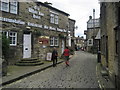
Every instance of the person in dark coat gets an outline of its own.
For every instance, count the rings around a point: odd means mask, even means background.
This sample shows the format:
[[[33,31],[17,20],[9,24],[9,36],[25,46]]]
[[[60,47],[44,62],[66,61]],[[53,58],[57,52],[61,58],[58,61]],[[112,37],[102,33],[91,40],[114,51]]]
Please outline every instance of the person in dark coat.
[[[58,53],[56,48],[54,46],[54,49],[52,53],[52,56],[53,66],[54,68],[57,64],[57,61]]]

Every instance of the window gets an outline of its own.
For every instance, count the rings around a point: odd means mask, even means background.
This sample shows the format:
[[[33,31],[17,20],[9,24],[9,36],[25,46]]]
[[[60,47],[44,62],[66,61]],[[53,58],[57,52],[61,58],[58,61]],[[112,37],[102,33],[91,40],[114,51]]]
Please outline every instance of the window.
[[[4,0],[0,1],[0,10],[7,12],[14,13],[12,14],[17,14],[18,4],[19,3],[15,0],[9,1],[11,0]]]
[[[51,13],[50,18],[50,23],[57,24],[58,24],[58,15]]]
[[[58,17],[59,16],[55,15],[55,24],[58,24]]]
[[[13,32],[11,32],[9,33],[10,43],[11,46],[16,46],[17,38],[16,40],[17,36],[17,33]]]
[[[49,15],[51,16],[50,21],[50,23],[54,23],[54,14]]]
[[[1,10],[4,11],[9,12],[9,0],[2,0],[0,4],[1,4]]]
[[[9,32],[3,31],[3,34],[7,36],[8,39],[9,37],[10,42],[10,46],[16,46],[17,44],[17,33],[15,32]]]
[[[58,37],[51,37],[50,40],[50,46],[58,46]]]
[[[116,46],[115,44],[116,48],[116,54],[118,54],[118,30],[115,30],[115,42]]]
[[[10,3],[10,13],[17,14],[17,2],[15,1],[11,2]]]
[[[8,39],[8,32],[4,31],[1,33],[4,34]]]
[[[58,38],[56,37],[55,36],[54,41],[55,46],[58,46]]]
[[[92,40],[89,40],[89,44],[92,44]]]
[[[54,46],[54,37],[51,37],[50,40],[50,46]]]

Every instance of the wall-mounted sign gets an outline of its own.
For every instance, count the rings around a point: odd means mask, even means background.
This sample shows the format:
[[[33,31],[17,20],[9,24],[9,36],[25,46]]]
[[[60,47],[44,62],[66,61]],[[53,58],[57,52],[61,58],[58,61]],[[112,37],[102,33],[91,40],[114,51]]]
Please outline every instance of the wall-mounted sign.
[[[57,29],[51,26],[49,26],[49,29],[51,30],[55,30]]]
[[[39,44],[48,45],[49,43],[49,37],[47,36],[40,36],[38,39]]]
[[[49,29],[49,26],[45,25],[44,24],[44,29]]]
[[[28,8],[28,10],[31,14],[32,12],[32,17],[35,19],[41,19],[41,16],[44,16],[44,13],[41,13],[39,10],[41,9],[39,7],[35,6],[32,8]]]
[[[13,19],[8,18],[0,17],[0,21],[3,21],[13,23],[20,24],[24,25],[26,23],[24,21]]]
[[[29,22],[27,22],[27,25],[30,26],[42,28],[42,25]]]
[[[32,27],[44,28],[45,29],[56,31],[56,30],[60,32],[67,32],[67,30],[53,27],[51,26],[43,25],[30,22],[27,22],[20,20],[8,18],[0,17],[0,21],[2,21],[12,23],[18,24],[25,25],[25,24]]]
[[[63,29],[57,28],[57,31],[63,32]]]
[[[87,44],[87,46],[93,46],[93,39],[88,39]]]

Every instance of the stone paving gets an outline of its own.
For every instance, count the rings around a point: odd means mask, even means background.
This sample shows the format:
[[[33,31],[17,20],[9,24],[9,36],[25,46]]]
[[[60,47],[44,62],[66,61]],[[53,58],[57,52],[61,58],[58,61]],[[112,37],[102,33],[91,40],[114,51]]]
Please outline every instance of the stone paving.
[[[25,78],[10,84],[3,87],[4,88],[99,88],[96,75],[96,65],[97,63],[96,56],[85,52],[79,51],[70,59],[70,66],[66,66],[65,63],[63,63],[56,66],[58,67],[52,67],[40,72]]]

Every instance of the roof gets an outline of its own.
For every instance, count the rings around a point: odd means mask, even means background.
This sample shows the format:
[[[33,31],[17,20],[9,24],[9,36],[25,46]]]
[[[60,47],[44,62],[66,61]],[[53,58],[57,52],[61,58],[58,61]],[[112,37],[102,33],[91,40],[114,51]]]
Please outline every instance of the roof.
[[[69,20],[74,21],[72,22],[76,22],[76,20],[72,19],[69,18]]]
[[[36,0],[33,1],[41,5],[42,5],[51,9],[59,12],[66,15],[67,16],[71,16],[69,14],[65,12],[53,7],[49,5]]]

